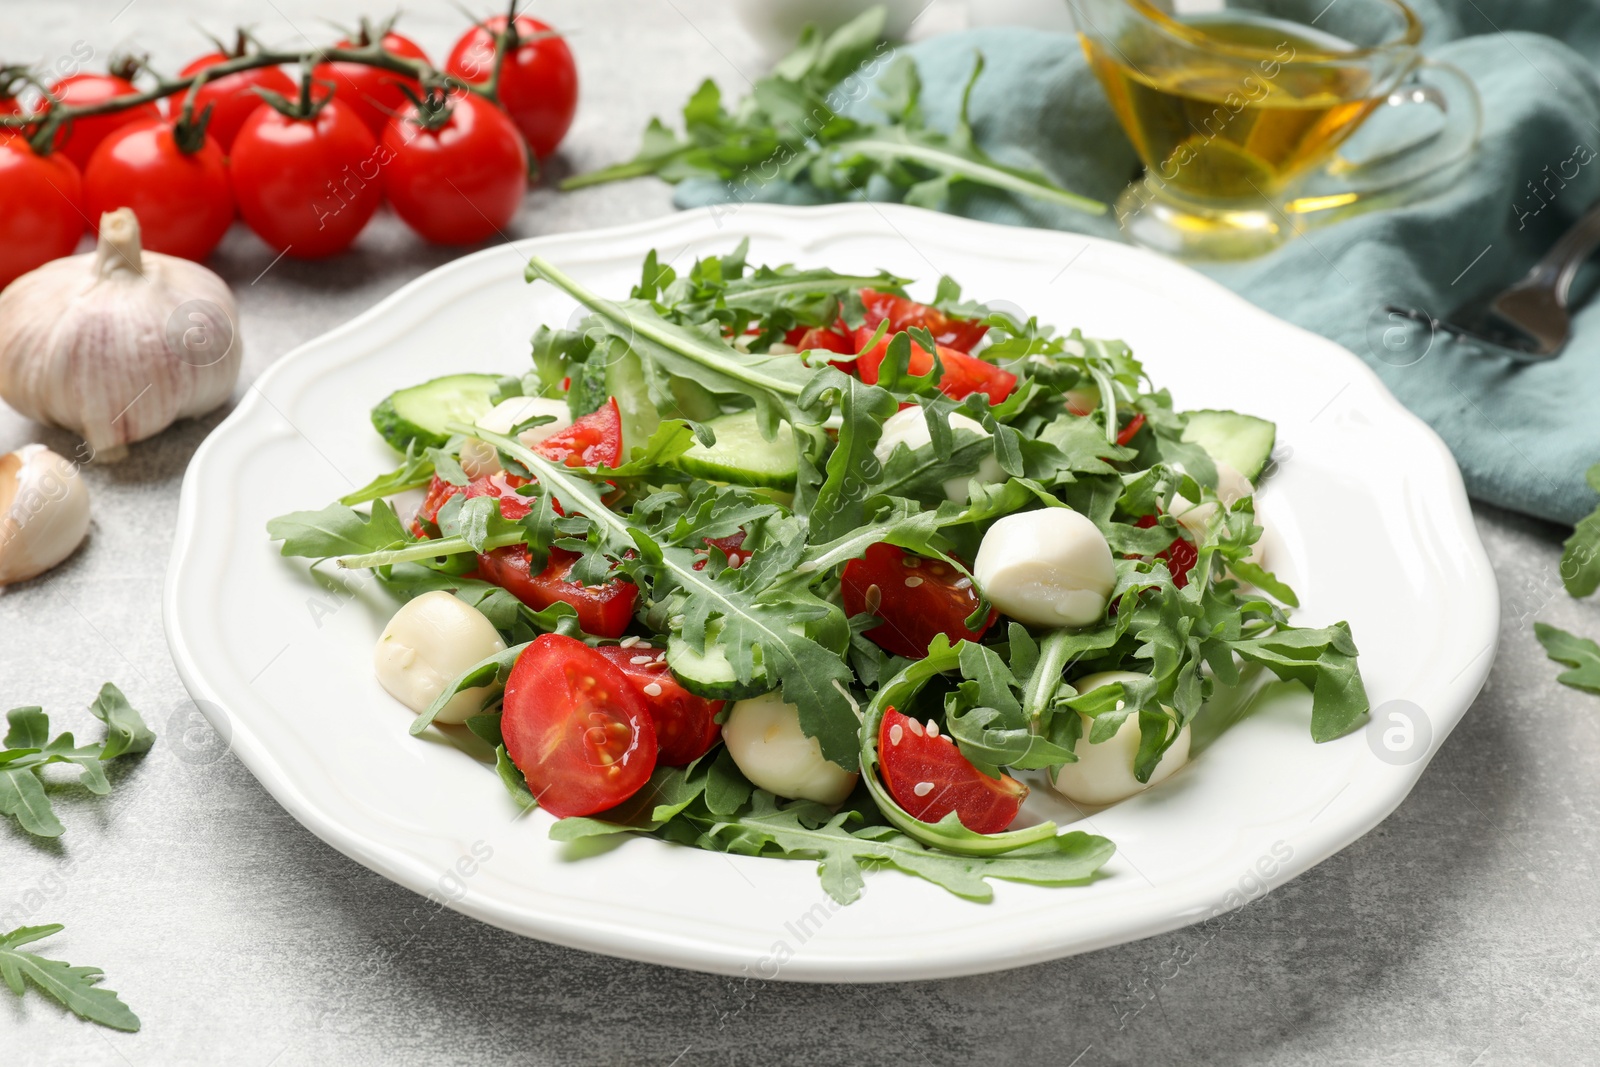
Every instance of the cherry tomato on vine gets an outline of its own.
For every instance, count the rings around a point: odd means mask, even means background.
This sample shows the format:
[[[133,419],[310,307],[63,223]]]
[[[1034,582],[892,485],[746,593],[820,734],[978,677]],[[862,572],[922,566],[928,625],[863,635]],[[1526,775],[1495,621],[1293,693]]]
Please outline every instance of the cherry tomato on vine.
[[[100,214],[122,207],[131,207],[139,218],[143,248],[200,262],[208,256],[226,232],[234,217],[235,207],[223,150],[213,138],[206,134],[196,151],[184,153],[179,142],[197,131],[180,132],[173,123],[161,119],[125,126],[111,133],[96,150],[83,177],[84,210],[97,233]]]
[[[587,815],[611,808],[630,797],[647,782],[657,762],[658,746],[652,719],[645,702],[622,671],[607,658],[581,641],[561,635],[545,634],[535,639],[518,657],[506,684],[501,726],[507,752],[543,808],[558,818]]]
[[[522,41],[504,61],[498,88],[498,98],[538,159],[544,159],[554,153],[571,125],[578,101],[578,77],[575,61],[565,41],[560,36],[538,36],[551,33],[551,26],[531,17],[519,14],[514,25]],[[482,83],[492,76],[494,61],[495,36],[508,26],[505,15],[491,17],[462,36],[453,47],[446,64],[446,71],[472,83]]]
[[[122,126],[161,117],[161,110],[153,103],[147,102],[119,111],[76,119],[63,125],[55,144],[81,171],[86,167],[94,151],[105,138]],[[109,74],[80,73],[62,79],[50,87],[50,92],[66,105],[85,106],[99,103],[112,98],[137,92],[136,86],[124,78]],[[40,106],[42,111],[49,111],[49,104],[48,100]]]
[[[394,156],[382,169],[384,190],[397,214],[424,239],[441,244],[471,244],[490,238],[508,224],[520,206],[526,189],[528,163],[520,133],[502,110],[485,99],[466,92],[451,101],[449,113],[439,126],[421,124],[418,107],[410,103],[386,126],[380,141]]]
[[[950,738],[931,732],[928,728],[891,707],[886,712],[879,728],[879,765],[883,781],[896,802],[909,814],[924,822],[937,822],[953,811],[967,830],[989,835],[1004,831],[1016,817],[1029,788],[1007,775],[994,779],[983,773],[964,757]]]
[[[954,643],[963,639],[977,641],[998,616],[993,609],[977,630],[968,630],[965,621],[978,607],[980,601],[971,581],[941,560],[918,556],[886,542],[869,546],[864,556],[847,562],[841,577],[841,596],[847,615],[869,614],[884,620],[863,635],[893,654],[914,658],[924,657],[933,638],[942,632]]]
[[[658,763],[667,766],[684,766],[707,753],[721,737],[721,728],[715,719],[725,702],[692,695],[680,685],[667,666],[663,653],[646,644],[627,647],[617,645],[600,646],[597,650],[623,672],[644,701],[650,713],[658,743]]]
[[[356,239],[382,201],[380,169],[387,157],[359,117],[337,99],[324,99],[314,105],[315,113],[308,117],[288,116],[270,106],[259,108],[248,117],[234,143],[230,164],[233,186],[241,217],[269,246],[298,258],[320,258],[341,252]]]
[[[84,228],[81,181],[77,168],[61,152],[40,157],[20,134],[0,132],[0,203],[6,206],[0,213],[0,288],[48,261],[72,253]]]
[[[317,65],[312,73],[315,79],[334,82],[334,97],[355,113],[375,137],[381,136],[391,117],[408,104],[402,85],[421,95],[420,85],[415,79],[379,67],[349,62],[332,62]],[[425,53],[415,41],[389,30],[382,35],[381,44],[385,50],[403,58],[428,61]],[[335,47],[342,49],[353,49],[371,44],[370,36],[364,32],[356,40],[342,39]]]
[[[298,90],[296,84],[281,68],[273,66],[253,69],[229,74],[205,83],[196,94],[194,112],[198,116],[207,105],[213,106],[207,130],[226,154],[229,150],[245,121],[256,108],[263,105],[263,100],[253,89],[260,87],[292,99]],[[182,69],[179,76],[187,78],[206,68],[235,58],[220,51],[198,57]],[[186,95],[179,94],[167,100],[168,113],[175,116],[181,112]]]

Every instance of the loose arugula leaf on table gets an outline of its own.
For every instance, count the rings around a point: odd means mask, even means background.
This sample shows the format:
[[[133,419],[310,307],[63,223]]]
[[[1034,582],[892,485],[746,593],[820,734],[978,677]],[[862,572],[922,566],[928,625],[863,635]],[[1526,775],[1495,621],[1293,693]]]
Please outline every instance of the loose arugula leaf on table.
[[[7,712],[8,729],[0,755],[0,814],[13,816],[24,830],[36,836],[57,837],[65,830],[55,813],[37,771],[48,765],[69,764],[79,769],[79,784],[98,796],[111,791],[102,764],[120,756],[145,752],[154,743],[154,734],[116,686],[107,682],[89,710],[106,724],[107,736],[100,744],[78,744],[70,731],[49,739],[49,719],[40,707],[20,707]]]
[[[1570,668],[1557,676],[1558,681],[1571,687],[1600,694],[1600,646],[1590,639],[1582,638],[1543,622],[1536,622],[1534,628],[1536,637],[1543,646],[1549,658]]]
[[[51,936],[65,929],[60,923],[40,926],[20,927],[0,936],[0,974],[13,993],[22,997],[29,982],[80,1017],[111,1028],[132,1032],[140,1030],[140,1020],[114,991],[98,986],[104,975],[100,968],[72,965],[25,951],[21,947]]]
[[[565,181],[564,189],[653,174],[674,184],[690,177],[723,180],[738,199],[750,199],[750,179],[792,181],[820,200],[862,199],[868,182],[887,187],[903,202],[937,209],[947,207],[956,186],[967,184],[989,187],[1099,215],[1107,210],[1104,204],[1062,189],[1040,172],[1003,164],[984,153],[973,139],[969,117],[970,94],[984,67],[980,54],[965,88],[956,127],[946,134],[927,125],[920,106],[921,85],[915,64],[908,56],[895,60],[880,80],[879,122],[842,116],[837,109],[849,86],[875,74],[887,48],[881,41],[885,16],[882,7],[871,9],[824,38],[809,28],[794,52],[753,85],[749,96],[730,111],[715,84],[708,80],[691,96],[683,111],[684,133],[681,137],[653,118],[634,160]]]
[[[1572,597],[1581,598],[1591,595],[1600,587],[1600,507],[1577,523],[1572,534],[1565,543],[1561,563],[1561,575],[1565,588]],[[1591,488],[1600,493],[1600,463],[1588,468],[1586,479]]]

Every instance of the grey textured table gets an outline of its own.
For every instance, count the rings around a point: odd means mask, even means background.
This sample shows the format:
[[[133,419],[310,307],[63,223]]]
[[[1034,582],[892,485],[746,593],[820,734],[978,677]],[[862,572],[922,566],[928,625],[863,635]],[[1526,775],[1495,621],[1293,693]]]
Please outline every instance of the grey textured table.
[[[278,807],[195,716],[164,645],[159,608],[182,472],[222,411],[135,448],[126,464],[86,469],[97,517],[88,545],[53,575],[0,593],[0,706],[41,702],[65,725],[99,736],[85,709],[102,680],[115,679],[164,736],[143,762],[116,770],[109,799],[64,789],[56,801],[69,830],[57,843],[39,843],[0,821],[0,926],[61,921],[68,929],[48,944],[57,956],[102,967],[145,1024],[135,1036],[80,1023],[37,994],[0,996],[0,1062],[28,1064],[398,1064],[452,1062],[643,1064],[868,1062],[954,1064],[989,1058],[1069,1064],[1496,1064],[1592,1062],[1600,1027],[1600,968],[1593,963],[1600,901],[1600,702],[1560,687],[1529,631],[1535,615],[1581,631],[1600,632],[1600,612],[1561,595],[1556,570],[1562,530],[1482,507],[1476,517],[1503,588],[1502,648],[1485,691],[1399,811],[1364,839],[1209,931],[1195,928],[1068,960],[985,977],[883,987],[756,985],[601,957],[521,939],[427,904],[323,845]],[[534,7],[570,33],[582,67],[584,100],[560,168],[589,168],[631,150],[647,117],[675,106],[707,73],[736,85],[759,64],[717,0],[568,0]],[[321,264],[282,262],[237,226],[212,264],[238,289],[248,350],[241,391],[271,362],[455,254],[419,244],[391,217],[379,217],[350,255]],[[305,0],[98,0],[31,4],[2,0],[0,42],[6,58],[54,61],[84,40],[99,54],[136,45],[172,69],[201,48],[191,20],[221,33],[237,17],[273,41],[323,35],[322,17],[354,21],[355,3]],[[644,219],[670,210],[666,187],[647,181],[571,194],[532,192],[515,237]],[[462,21],[443,0],[431,0],[403,25],[438,57]],[[38,439],[68,453],[74,440],[0,410],[0,450]]]

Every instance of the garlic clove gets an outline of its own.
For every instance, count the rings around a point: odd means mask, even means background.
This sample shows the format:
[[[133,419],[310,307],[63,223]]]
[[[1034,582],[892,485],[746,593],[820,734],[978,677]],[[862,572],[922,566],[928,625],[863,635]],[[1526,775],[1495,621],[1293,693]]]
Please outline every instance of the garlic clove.
[[[207,268],[180,258],[142,251],[137,217],[125,208],[102,215],[96,251],[52,261],[15,280],[0,293],[0,397],[27,418],[82,433],[100,462],[120,458],[128,444],[155,435],[180,418],[202,415],[230,399],[243,356],[236,304],[226,283]]]
[[[0,585],[26,580],[45,572],[70,556],[87,534],[90,516],[88,492],[76,465],[40,444],[31,444],[0,457]]]

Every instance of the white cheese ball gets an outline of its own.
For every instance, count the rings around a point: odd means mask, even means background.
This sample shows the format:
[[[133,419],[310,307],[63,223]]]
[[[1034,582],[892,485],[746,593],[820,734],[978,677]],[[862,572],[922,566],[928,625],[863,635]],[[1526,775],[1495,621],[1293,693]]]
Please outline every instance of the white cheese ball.
[[[854,787],[859,776],[822,757],[819,741],[802,733],[797,706],[785,702],[777,691],[735,702],[721,731],[730,755],[743,774],[756,786],[783,797],[812,800],[832,807],[843,802]]]
[[[477,426],[494,433],[507,434],[518,424],[536,417],[552,416],[555,421],[525,430],[517,438],[525,447],[532,448],[558,431],[573,424],[566,400],[540,397],[513,397],[500,402],[476,422]],[[473,479],[499,472],[502,468],[495,447],[477,438],[469,438],[462,445],[459,458],[464,474]]]
[[[1172,514],[1190,533],[1197,543],[1203,542],[1210,526],[1218,514],[1218,505],[1212,501],[1197,505],[1180,495],[1175,495],[1172,502]],[[1217,497],[1230,508],[1239,500],[1253,495],[1254,487],[1237,469],[1226,463],[1218,461],[1215,465],[1217,473]]]
[[[1128,716],[1113,737],[1097,744],[1089,743],[1092,718],[1083,715],[1082,734],[1076,744],[1077,762],[1064,765],[1056,775],[1053,784],[1056,790],[1076,803],[1098,806],[1112,804],[1132,796],[1167,778],[1187,762],[1190,748],[1190,729],[1186,724],[1153,771],[1147,783],[1140,783],[1135,776],[1134,767],[1141,739],[1138,714]],[[1125,671],[1108,671],[1090,675],[1072,683],[1080,694],[1113,683],[1142,680],[1145,676]]]
[[[377,677],[384,689],[416,713],[424,712],[447,686],[470,667],[506,648],[497,630],[481,612],[445,591],[430,591],[409,601],[393,616],[377,642],[373,661]],[[435,718],[440,723],[459,724],[480,711],[494,687],[472,687],[455,695]]]
[[[1114,562],[1106,539],[1090,519],[1068,508],[1047,508],[1005,516],[995,522],[983,538],[972,569],[979,587],[998,611],[1024,624],[1045,627],[1078,627],[1091,625],[1103,617],[1115,580]]]
[[[898,444],[903,444],[913,451],[930,444],[931,438],[922,407],[910,407],[896,413],[884,422],[881,437],[873,452],[879,463],[886,463]],[[984,484],[996,484],[1007,480],[998,460],[991,454],[983,458],[974,477]],[[948,418],[948,424],[953,432],[966,431],[986,439],[991,436],[981,423],[959,412],[951,412]],[[943,484],[946,497],[953,502],[960,504],[966,503],[969,496],[968,475],[947,479]]]

